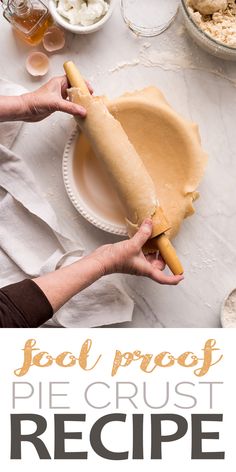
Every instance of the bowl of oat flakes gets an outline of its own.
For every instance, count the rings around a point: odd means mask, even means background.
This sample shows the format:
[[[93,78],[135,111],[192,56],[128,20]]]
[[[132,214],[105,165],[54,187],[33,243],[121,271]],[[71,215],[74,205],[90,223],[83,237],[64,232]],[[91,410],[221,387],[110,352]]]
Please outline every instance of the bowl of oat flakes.
[[[191,36],[197,44],[208,52],[217,57],[228,60],[236,60],[236,0],[181,0],[182,8],[182,12],[186,28]]]

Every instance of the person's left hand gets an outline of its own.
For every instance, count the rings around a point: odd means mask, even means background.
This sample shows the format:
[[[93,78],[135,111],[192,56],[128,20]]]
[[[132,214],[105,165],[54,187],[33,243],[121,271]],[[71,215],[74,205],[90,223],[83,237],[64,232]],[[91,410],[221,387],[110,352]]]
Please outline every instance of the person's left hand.
[[[21,120],[29,122],[37,122],[44,119],[56,111],[64,112],[76,116],[86,117],[86,110],[81,106],[73,103],[67,100],[67,90],[70,86],[66,76],[62,76],[53,78],[40,88],[33,92],[21,95],[20,98],[22,113]],[[90,85],[87,83],[89,89],[92,94],[93,91]]]

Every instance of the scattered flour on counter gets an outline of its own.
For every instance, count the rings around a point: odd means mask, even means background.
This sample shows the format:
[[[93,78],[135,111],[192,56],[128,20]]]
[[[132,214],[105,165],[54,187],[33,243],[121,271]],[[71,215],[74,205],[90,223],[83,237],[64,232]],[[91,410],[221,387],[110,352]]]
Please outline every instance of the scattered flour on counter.
[[[142,47],[143,49],[147,49],[151,47],[151,43],[149,42],[145,42],[147,43],[144,43]]]
[[[206,302],[205,301],[205,306],[210,309],[212,308],[212,305]]]
[[[224,306],[222,314],[222,322],[224,326],[225,327],[229,327],[235,328],[236,326],[236,289],[231,292],[231,293],[227,299]]]
[[[207,68],[196,63],[196,55],[192,55],[190,52],[183,49],[178,53],[174,50],[170,50],[160,51],[153,48],[150,43],[143,43],[139,51],[138,57],[125,61],[120,62],[108,70],[109,73],[119,72],[121,69],[133,67],[140,65],[147,67],[158,67],[166,71],[191,70],[197,70],[215,75],[215,76],[228,81],[233,87],[236,87],[236,80],[229,77],[223,72],[222,68],[213,69]]]
[[[138,58],[130,61],[124,61],[117,63],[117,65],[108,71],[112,73],[118,71],[127,67],[131,67],[140,64],[140,60]]]
[[[161,66],[165,70],[174,70],[178,69],[191,68],[193,64],[190,57],[186,55],[177,55],[171,51],[158,51],[154,49],[149,49],[147,52],[141,51],[141,63],[148,67],[157,66]]]
[[[139,53],[139,57],[133,59],[129,61],[125,61],[117,63],[117,65],[110,69],[109,68],[109,72],[115,72],[127,67],[131,67],[136,66],[140,64],[147,67],[160,67],[166,70],[173,70],[187,68],[192,68],[193,64],[190,57],[186,55],[182,54],[182,56],[176,54],[172,51],[159,51],[151,47],[151,43],[144,43],[141,47]]]

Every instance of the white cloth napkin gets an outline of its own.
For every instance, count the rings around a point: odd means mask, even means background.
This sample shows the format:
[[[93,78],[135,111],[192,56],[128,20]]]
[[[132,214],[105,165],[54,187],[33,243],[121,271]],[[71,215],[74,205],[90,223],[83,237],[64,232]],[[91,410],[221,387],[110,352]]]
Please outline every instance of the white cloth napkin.
[[[83,255],[83,247],[74,242],[70,236],[60,229],[55,212],[42,194],[31,172],[21,157],[15,154],[9,150],[21,128],[21,123],[0,123],[0,261],[0,287],[16,282],[24,278],[38,276],[73,262]],[[124,289],[121,275],[111,275],[100,280],[76,296],[55,314],[49,325],[53,326],[76,327],[92,327],[131,321],[134,307],[134,303]],[[0,79],[0,95],[16,95],[24,92],[23,88]]]
[[[23,123],[19,122],[2,122],[4,123],[0,123],[0,143],[5,146],[9,148],[12,146],[15,139]],[[4,96],[12,95],[10,96],[19,95],[24,93],[27,91],[22,87],[20,86],[7,81],[2,79],[0,79],[0,95],[6,95]]]

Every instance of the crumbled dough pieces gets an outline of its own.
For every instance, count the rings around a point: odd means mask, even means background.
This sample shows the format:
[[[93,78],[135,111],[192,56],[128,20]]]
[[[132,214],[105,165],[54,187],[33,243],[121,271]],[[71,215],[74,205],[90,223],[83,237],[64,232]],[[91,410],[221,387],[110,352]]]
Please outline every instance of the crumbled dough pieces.
[[[203,15],[211,15],[221,10],[225,10],[227,7],[227,0],[190,0],[190,4],[193,8],[195,10],[199,12]]]
[[[187,6],[189,7],[189,11],[194,21],[203,31],[214,39],[230,47],[236,48],[236,0],[186,0]],[[207,11],[210,13],[203,13],[203,11]]]

